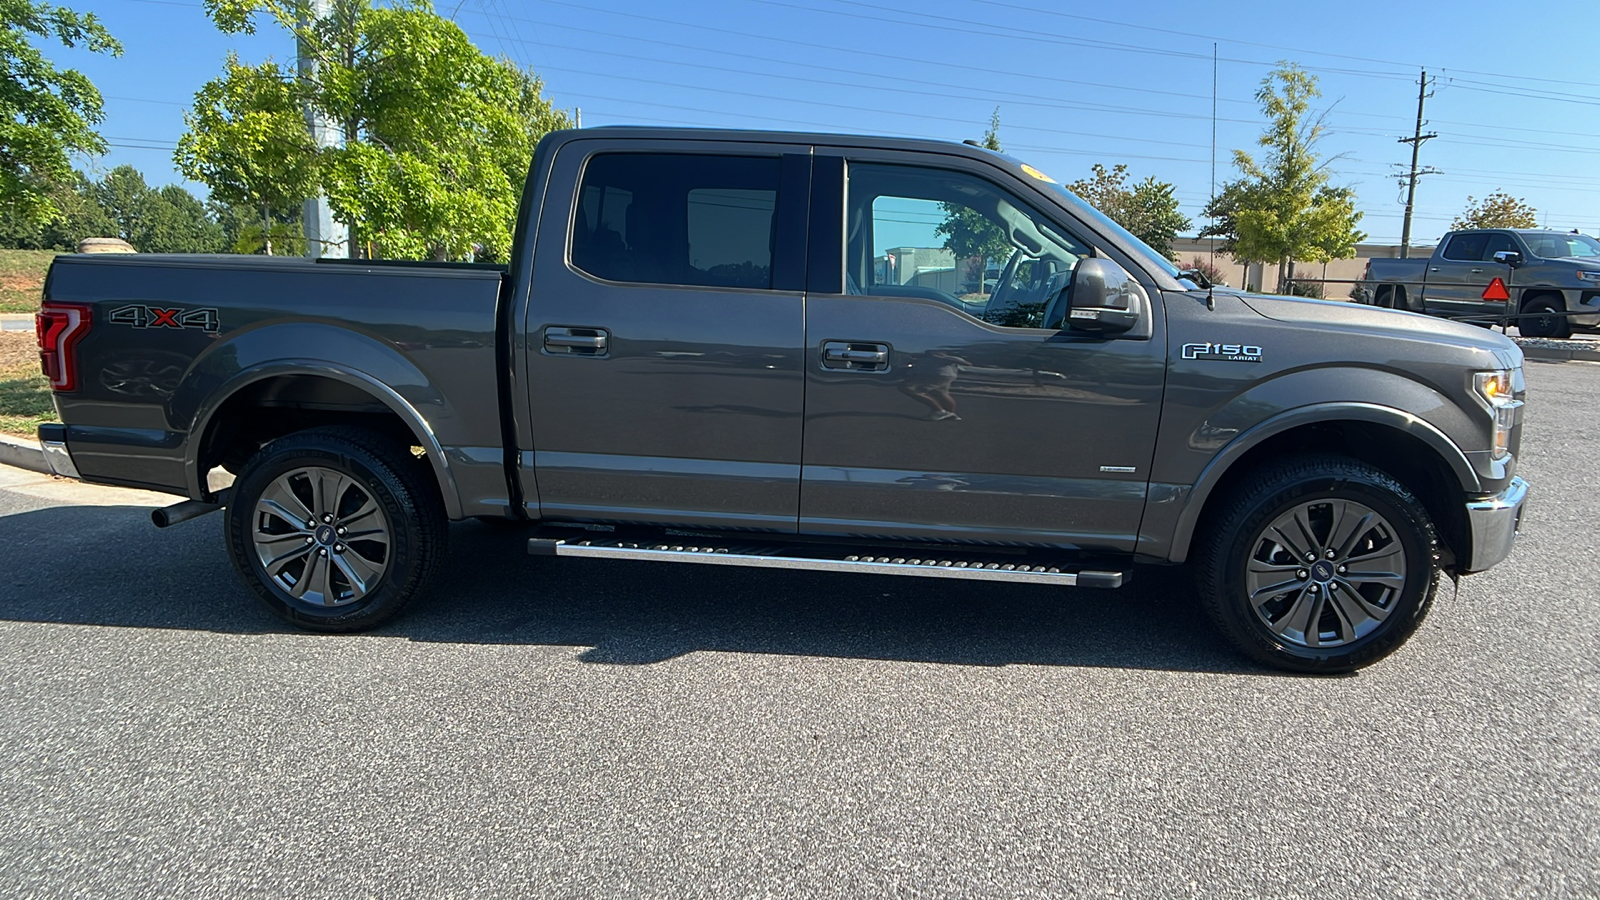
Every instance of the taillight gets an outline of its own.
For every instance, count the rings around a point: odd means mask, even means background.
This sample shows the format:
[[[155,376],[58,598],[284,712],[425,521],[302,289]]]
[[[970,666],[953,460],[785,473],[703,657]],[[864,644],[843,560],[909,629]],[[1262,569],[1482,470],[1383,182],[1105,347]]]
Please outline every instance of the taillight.
[[[92,320],[91,309],[88,305],[68,304],[45,301],[36,317],[36,326],[42,369],[54,391],[72,391],[77,389],[78,377],[75,349],[78,342],[89,332]]]

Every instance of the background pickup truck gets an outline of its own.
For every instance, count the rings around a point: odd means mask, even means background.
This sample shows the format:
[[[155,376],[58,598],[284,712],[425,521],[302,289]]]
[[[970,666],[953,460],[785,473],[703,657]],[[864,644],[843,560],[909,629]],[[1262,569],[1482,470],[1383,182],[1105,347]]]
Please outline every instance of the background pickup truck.
[[[1423,619],[1441,574],[1481,571],[1509,553],[1528,486],[1515,476],[1524,393],[1520,350],[1493,332],[1358,306],[1200,290],[1160,256],[1037,170],[1003,155],[964,145],[825,135],[613,128],[553,133],[537,148],[509,267],[197,256],[59,256],[48,277],[40,318],[41,351],[61,421],[39,431],[57,473],[190,497],[155,516],[159,525],[225,507],[225,536],[237,571],[272,611],[307,628],[335,631],[376,626],[426,588],[457,518],[527,524],[530,554],[1106,587],[1121,586],[1137,563],[1191,563],[1205,608],[1240,650],[1269,665],[1308,671],[1353,670],[1397,648]],[[994,280],[971,278],[987,261],[954,259],[939,231],[950,216],[988,222],[1004,241]],[[214,493],[219,467],[237,476],[229,489]]]
[[[1470,318],[1486,326],[1502,316],[1522,314],[1523,318],[1511,320],[1525,336],[1565,338],[1575,330],[1591,331],[1600,326],[1600,241],[1583,234],[1543,230],[1488,229],[1447,232],[1430,259],[1372,259],[1365,274],[1367,301],[1377,306],[1455,318]],[[1486,299],[1486,293],[1497,277],[1506,288],[1506,298]]]

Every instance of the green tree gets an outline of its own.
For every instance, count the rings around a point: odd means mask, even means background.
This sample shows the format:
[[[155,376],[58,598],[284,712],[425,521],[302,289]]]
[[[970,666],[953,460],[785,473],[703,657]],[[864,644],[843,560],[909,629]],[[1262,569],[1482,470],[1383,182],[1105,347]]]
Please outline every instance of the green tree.
[[[1262,81],[1256,97],[1269,124],[1257,143],[1265,150],[1260,161],[1244,150],[1234,150],[1234,162],[1242,177],[1226,185],[1204,212],[1213,221],[1200,234],[1223,238],[1223,247],[1237,259],[1279,264],[1278,292],[1286,292],[1292,280],[1296,261],[1321,262],[1354,256],[1354,246],[1366,236],[1356,228],[1362,216],[1355,208],[1355,198],[1351,189],[1331,186],[1326,162],[1320,161],[1314,147],[1325,131],[1324,117],[1310,118],[1310,102],[1320,96],[1316,78],[1293,64],[1283,63]]]
[[[1533,228],[1538,226],[1537,211],[1523,199],[1513,197],[1503,191],[1497,190],[1479,201],[1469,195],[1466,208],[1451,224],[1451,230],[1487,228]]]
[[[53,39],[70,48],[82,45],[90,51],[120,55],[122,48],[92,13],[81,15],[66,8],[29,0],[0,0],[0,127],[0,208],[16,222],[49,223],[59,212],[51,186],[71,182],[73,171],[68,160],[69,152],[103,153],[106,145],[94,128],[103,118],[102,96],[86,76],[74,69],[60,70],[43,57],[31,38]]]
[[[89,185],[89,198],[98,209],[98,222],[102,235],[120,237],[142,252],[167,253],[212,253],[223,249],[222,227],[208,215],[204,204],[179,185],[169,185],[158,190],[149,186],[141,173],[129,164],[113,168],[101,181]]]
[[[537,140],[547,131],[568,125],[566,117],[541,96],[542,82],[508,61],[490,58],[479,51],[455,24],[435,14],[425,0],[405,0],[393,6],[374,6],[371,0],[335,0],[331,16],[311,21],[296,0],[207,0],[208,15],[226,33],[252,32],[263,16],[292,34],[315,65],[294,80],[279,78],[292,102],[277,108],[298,111],[303,103],[329,118],[342,134],[343,147],[296,151],[296,157],[316,159],[317,178],[338,219],[350,227],[354,251],[381,256],[443,259],[508,257],[520,190]]]
[[[1125,228],[1152,248],[1171,259],[1176,259],[1172,245],[1178,234],[1191,226],[1191,221],[1180,212],[1172,184],[1159,181],[1153,176],[1128,186],[1128,166],[1116,163],[1110,170],[1099,164],[1093,164],[1091,177],[1068,184],[1068,189]]]
[[[207,203],[207,211],[210,218],[217,223],[222,233],[221,246],[225,252],[248,254],[264,254],[269,245],[277,254],[298,255],[304,252],[305,244],[300,207],[274,211],[269,219],[263,221],[261,210],[248,205],[238,205],[224,202],[212,197]]]
[[[250,249],[232,246],[237,252],[254,252],[257,246],[268,254],[288,249],[273,226],[286,212],[317,192],[318,157],[301,112],[293,79],[271,60],[256,66],[243,65],[230,53],[221,78],[206,83],[196,95],[193,109],[185,114],[186,131],[180,138],[174,159],[185,176],[208,185],[214,200],[255,209],[255,237],[245,243]]]
[[[983,278],[989,260],[1006,257],[1013,249],[1001,226],[964,204],[941,201],[940,206],[946,217],[936,228],[935,233],[945,239],[944,247],[966,266],[968,282],[975,286],[977,292],[982,294]],[[1001,152],[1002,148],[998,135],[1000,123],[999,107],[991,113],[990,124],[980,144],[985,149]]]

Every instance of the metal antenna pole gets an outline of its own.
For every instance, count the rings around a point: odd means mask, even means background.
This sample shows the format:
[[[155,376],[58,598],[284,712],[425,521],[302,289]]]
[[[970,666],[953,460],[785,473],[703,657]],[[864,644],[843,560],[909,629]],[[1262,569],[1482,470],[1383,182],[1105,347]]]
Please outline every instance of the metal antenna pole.
[[[1419,172],[1418,167],[1420,145],[1425,141],[1438,136],[1437,133],[1422,134],[1424,105],[1429,81],[1425,70],[1422,70],[1419,82],[1419,94],[1415,129],[1413,137],[1397,139],[1399,143],[1411,143],[1412,149],[1411,163],[1409,175],[1403,178],[1407,185],[1407,197],[1404,211],[1402,241],[1400,252],[1400,258],[1408,258],[1411,238],[1415,191],[1418,178],[1425,174],[1432,174],[1432,170]]]
[[[334,220],[327,196],[320,194],[304,201],[302,213],[303,232],[306,244],[306,256],[311,258],[328,257],[346,257],[350,255],[348,231],[345,225]],[[334,122],[308,101],[304,109],[308,129],[314,144],[319,150],[342,146],[342,135]],[[318,63],[306,41],[302,38],[297,41],[297,70],[301,81],[313,81],[318,75]],[[307,0],[305,8],[308,19],[299,23],[303,30],[313,22],[325,19],[332,13],[332,0]]]

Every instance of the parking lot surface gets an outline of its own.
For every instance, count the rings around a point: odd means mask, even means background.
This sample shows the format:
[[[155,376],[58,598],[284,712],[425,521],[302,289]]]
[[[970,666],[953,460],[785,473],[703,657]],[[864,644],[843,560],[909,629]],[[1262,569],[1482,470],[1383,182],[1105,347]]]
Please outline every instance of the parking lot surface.
[[[462,523],[437,590],[389,628],[358,636],[293,633],[259,607],[230,570],[215,515],[159,531],[148,525],[149,496],[69,484],[11,469],[0,476],[0,897],[666,896],[681,897],[1594,897],[1600,894],[1600,466],[1600,365],[1529,362],[1530,405],[1521,471],[1535,486],[1522,537],[1510,561],[1443,590],[1420,632],[1395,656],[1349,678],[1291,677],[1258,669],[1228,650],[1206,622],[1182,572],[1145,570],[1118,592],[526,557],[518,533]]]

